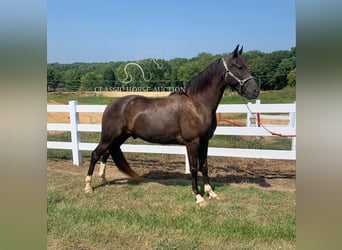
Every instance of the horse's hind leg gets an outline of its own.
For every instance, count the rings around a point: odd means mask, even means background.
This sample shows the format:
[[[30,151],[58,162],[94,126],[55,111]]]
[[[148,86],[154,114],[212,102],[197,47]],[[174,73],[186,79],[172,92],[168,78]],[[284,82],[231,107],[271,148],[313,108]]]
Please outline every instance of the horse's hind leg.
[[[189,160],[190,169],[192,178],[192,191],[196,198],[196,204],[197,204],[201,206],[206,204],[206,203],[204,199],[200,193],[198,189],[197,177],[198,171],[198,165],[199,161],[198,156],[199,150],[199,143],[195,141],[194,142],[187,144],[186,147]]]
[[[109,150],[107,150],[102,156],[101,162],[100,165],[99,173],[98,174],[101,179],[101,184],[103,184],[103,185],[107,184],[107,181],[105,176],[106,166],[107,160],[109,156]]]
[[[85,188],[84,189],[85,193],[92,193],[93,191],[91,184],[92,177],[95,166],[96,163],[99,159],[107,150],[109,146],[109,144],[100,142],[99,144],[92,153],[91,156],[90,164],[87,175],[85,180],[86,184]]]

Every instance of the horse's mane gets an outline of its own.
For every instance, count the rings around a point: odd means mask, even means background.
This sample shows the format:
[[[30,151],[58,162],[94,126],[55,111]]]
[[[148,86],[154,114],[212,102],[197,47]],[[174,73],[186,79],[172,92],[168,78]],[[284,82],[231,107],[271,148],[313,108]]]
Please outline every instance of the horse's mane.
[[[187,97],[187,94],[184,89],[178,89],[174,91],[169,94],[169,96],[176,94],[181,95],[186,95]]]
[[[188,82],[185,89],[185,94],[189,95],[194,94],[203,90],[209,85],[210,85],[213,75],[213,74],[217,73],[216,70],[217,67],[216,66],[220,63],[221,59],[219,58],[205,69],[198,75]]]

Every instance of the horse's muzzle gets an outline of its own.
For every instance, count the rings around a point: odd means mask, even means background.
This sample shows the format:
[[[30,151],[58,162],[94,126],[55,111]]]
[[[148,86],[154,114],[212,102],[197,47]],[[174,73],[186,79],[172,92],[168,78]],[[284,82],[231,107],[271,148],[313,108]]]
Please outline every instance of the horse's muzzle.
[[[241,95],[249,99],[255,99],[259,96],[260,92],[259,88],[255,81],[253,80],[248,83],[246,83],[243,87],[242,85],[241,91]]]

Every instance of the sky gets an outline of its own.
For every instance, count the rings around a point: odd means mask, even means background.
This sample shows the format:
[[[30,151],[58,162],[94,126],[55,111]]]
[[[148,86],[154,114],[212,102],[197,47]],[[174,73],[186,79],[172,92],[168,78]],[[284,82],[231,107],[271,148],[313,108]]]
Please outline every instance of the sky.
[[[239,44],[244,46],[244,51],[258,50],[267,53],[278,50],[289,50],[296,45],[296,8],[295,0],[188,0],[142,0],[47,0],[47,63],[101,62],[120,61],[135,61],[146,58],[158,58],[169,60],[177,57],[186,58],[192,58],[203,52],[214,54],[219,54],[231,52]]]

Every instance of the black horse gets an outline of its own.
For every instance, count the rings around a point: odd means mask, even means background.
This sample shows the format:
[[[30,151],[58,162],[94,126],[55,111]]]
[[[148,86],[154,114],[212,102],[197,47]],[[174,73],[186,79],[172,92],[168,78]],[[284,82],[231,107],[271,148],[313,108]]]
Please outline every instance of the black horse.
[[[212,189],[209,183],[207,159],[208,142],[213,135],[217,125],[216,116],[216,110],[227,86],[236,90],[240,95],[250,99],[258,98],[259,92],[258,85],[248,71],[246,62],[241,55],[243,48],[237,45],[232,53],[215,61],[197,76],[192,79],[187,85],[184,92],[174,93],[164,98],[149,98],[137,95],[131,95],[123,97],[112,102],[105,109],[102,119],[102,130],[100,142],[91,155],[90,165],[86,179],[85,193],[93,192],[91,185],[92,176],[96,162],[102,157],[99,175],[105,183],[105,164],[109,155],[111,155],[116,165],[121,171],[135,179],[139,179],[139,175],[130,168],[120,148],[126,139],[130,137],[143,139],[150,142],[164,144],[180,144],[186,146],[192,179],[192,190],[196,198],[196,203],[201,204],[205,202],[198,189],[197,178],[198,170],[202,172],[205,192],[209,194],[209,198],[218,198]]]

